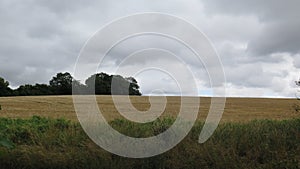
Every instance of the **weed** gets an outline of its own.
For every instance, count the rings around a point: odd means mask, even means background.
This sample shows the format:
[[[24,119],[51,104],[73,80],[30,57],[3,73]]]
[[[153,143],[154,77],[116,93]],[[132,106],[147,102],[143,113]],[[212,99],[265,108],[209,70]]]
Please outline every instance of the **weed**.
[[[2,146],[6,148],[11,148],[9,149],[14,148],[14,144],[10,141],[5,138],[0,138],[0,146]]]
[[[0,152],[3,150],[0,160],[0,166],[7,169],[14,168],[77,168],[142,168],[146,169],[155,168],[261,168],[297,168],[300,161],[300,126],[300,119],[286,120],[282,121],[264,120],[258,120],[247,123],[221,123],[211,138],[203,144],[198,143],[199,134],[203,126],[203,122],[197,122],[192,130],[184,140],[171,150],[161,155],[149,158],[141,159],[136,159],[126,158],[111,154],[94,144],[84,132],[79,124],[62,119],[52,119],[35,116],[30,119],[16,119],[0,118],[0,138],[5,138],[12,141],[15,146],[15,149],[4,149],[0,147]],[[152,136],[164,131],[173,124],[174,119],[170,118],[166,118],[151,123],[141,124],[137,124],[124,120],[115,120],[111,122],[111,126],[122,133],[135,137],[147,137]],[[7,142],[0,142],[0,144],[8,146]]]

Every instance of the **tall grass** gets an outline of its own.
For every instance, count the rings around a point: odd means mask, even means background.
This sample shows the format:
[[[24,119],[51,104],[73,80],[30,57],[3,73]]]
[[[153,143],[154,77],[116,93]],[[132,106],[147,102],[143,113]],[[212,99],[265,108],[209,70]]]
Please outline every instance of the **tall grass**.
[[[65,169],[70,168],[135,168],[139,169],[158,168],[278,168],[300,168],[300,119],[277,121],[263,120],[250,122],[245,124],[233,123],[229,123],[221,124],[211,138],[205,144],[198,144],[198,137],[203,125],[201,122],[196,123],[192,130],[186,138],[174,148],[167,152],[161,155],[149,158],[141,159],[133,159],[116,156],[100,148],[91,141],[83,131],[78,123],[74,123],[63,119],[51,119],[35,116],[30,119],[16,119],[0,118],[0,138],[5,138],[14,143],[16,147],[12,150],[5,147],[0,147],[0,167],[8,169],[13,168],[61,168]],[[124,134],[136,137],[146,137],[158,134],[166,130],[175,120],[171,118],[166,118],[151,123],[143,124],[137,124],[129,122],[125,120],[116,120],[111,122],[111,126]]]

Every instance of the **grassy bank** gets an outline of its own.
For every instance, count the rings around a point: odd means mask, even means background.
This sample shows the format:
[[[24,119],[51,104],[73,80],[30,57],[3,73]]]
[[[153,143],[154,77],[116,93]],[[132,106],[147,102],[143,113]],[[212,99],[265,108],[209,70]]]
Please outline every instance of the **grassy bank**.
[[[132,159],[120,157],[109,153],[95,145],[85,134],[78,123],[68,121],[61,119],[50,119],[35,116],[29,119],[16,119],[0,118],[0,138],[6,138],[14,143],[15,148],[11,149],[0,147],[0,167],[8,169],[13,168],[103,168],[181,168],[300,168],[300,119],[277,121],[262,120],[245,123],[224,123],[220,125],[212,137],[205,144],[198,144],[197,140],[203,124],[199,122],[194,127],[187,137],[179,144],[174,148],[166,153],[155,157],[143,159]],[[142,125],[134,124],[124,120],[115,120],[110,123],[114,128],[125,134],[140,137],[155,135],[166,129],[172,124],[173,120],[169,118]]]

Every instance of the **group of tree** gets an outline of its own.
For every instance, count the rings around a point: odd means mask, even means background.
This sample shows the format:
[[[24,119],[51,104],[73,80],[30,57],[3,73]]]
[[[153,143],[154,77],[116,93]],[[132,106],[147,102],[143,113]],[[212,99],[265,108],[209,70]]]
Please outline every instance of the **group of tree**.
[[[86,94],[109,95],[141,95],[139,88],[138,82],[132,77],[123,77],[119,75],[111,75],[104,73],[98,73],[91,76],[85,81],[85,84],[82,84],[77,80],[72,77],[70,73],[66,72],[64,73],[57,73],[49,82],[49,84],[37,84],[33,85],[29,84],[22,85],[15,89],[14,90],[9,87],[9,82],[4,79],[0,77],[0,96],[23,96],[46,95],[71,95],[72,93],[72,89],[76,89],[73,93],[78,94]]]
[[[7,96],[11,94],[12,93],[12,89],[9,88],[9,82],[4,80],[4,79],[0,77],[0,96]]]

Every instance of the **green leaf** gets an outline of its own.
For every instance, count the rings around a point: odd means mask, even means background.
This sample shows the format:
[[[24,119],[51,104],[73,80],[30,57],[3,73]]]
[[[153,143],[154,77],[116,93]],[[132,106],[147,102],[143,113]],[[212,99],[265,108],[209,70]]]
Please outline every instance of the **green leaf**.
[[[11,149],[15,147],[14,144],[10,141],[6,139],[2,138],[0,138],[0,146],[1,146]]]

